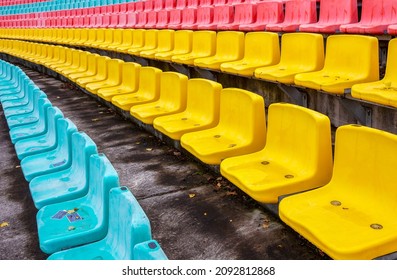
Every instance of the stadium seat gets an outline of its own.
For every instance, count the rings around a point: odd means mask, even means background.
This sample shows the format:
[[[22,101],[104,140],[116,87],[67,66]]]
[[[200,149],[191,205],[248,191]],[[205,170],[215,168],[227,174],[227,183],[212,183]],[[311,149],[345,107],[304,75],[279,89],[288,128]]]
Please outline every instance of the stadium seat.
[[[141,255],[138,249],[134,250],[135,246],[146,241],[152,242],[150,222],[138,201],[126,187],[112,188],[109,195],[109,225],[107,234],[105,238],[93,243],[76,247],[52,254],[48,259],[51,260],[134,260]],[[162,254],[156,256],[156,260],[167,259],[163,251]],[[155,244],[150,246],[162,251],[160,247]],[[150,248],[144,252],[151,251]]]
[[[43,252],[50,254],[77,246],[97,241],[104,238],[108,230],[109,212],[109,193],[112,188],[119,187],[118,174],[109,161],[103,154],[92,155],[90,159],[90,169],[89,176],[92,180],[89,181],[88,193],[84,197],[59,203],[48,205],[41,208],[37,214],[37,221],[38,235],[40,247]]]
[[[280,54],[279,37],[277,33],[265,32],[249,32],[245,34],[244,51],[244,55],[243,59],[235,61],[222,63],[220,66],[222,72],[230,73],[245,76],[253,76],[255,69],[261,67],[273,65],[280,61]]]
[[[220,24],[217,26],[218,30],[239,30],[239,26],[245,24],[251,24],[256,20],[257,6],[256,4],[248,3],[240,3],[242,4],[238,4],[234,5],[234,15],[232,23]]]
[[[135,28],[145,28],[146,23],[147,25],[148,19],[148,13],[150,12],[144,11],[143,12],[139,12],[137,15],[137,21],[134,27]]]
[[[218,83],[205,79],[197,78],[188,80],[187,85],[187,102],[186,109],[182,112],[165,116],[155,118],[153,122],[154,128],[174,140],[180,140],[183,134],[190,132],[199,131],[205,129],[211,128],[216,126],[219,120],[220,93],[222,89],[222,85]]]
[[[127,29],[123,29],[122,32],[122,43],[118,46],[111,46],[110,49],[119,52],[124,52],[130,48],[133,43],[133,35],[135,30]]]
[[[167,28],[168,25],[170,20],[170,11],[168,10],[161,10],[157,12],[157,22],[155,28],[158,29],[163,29]]]
[[[382,80],[366,83],[359,83],[353,85],[351,91],[351,95],[355,98],[380,104],[388,106],[397,107],[397,96],[396,92],[397,88],[397,45],[397,39],[390,40],[388,45],[387,62],[386,67],[385,74]]]
[[[29,189],[35,206],[38,210],[47,205],[58,203],[79,198],[87,194],[89,181],[93,179],[88,177],[89,173],[89,164],[90,156],[97,153],[97,149],[95,144],[92,139],[82,132],[72,134],[71,149],[71,165],[69,168],[56,172],[39,176],[32,179],[29,185]]]
[[[114,28],[116,29],[112,29],[113,36],[112,41],[102,47],[102,49],[109,50],[114,50],[123,43],[123,34],[124,30],[119,28]]]
[[[172,62],[183,64],[194,65],[194,60],[198,58],[202,58],[211,56],[215,54],[216,46],[216,40],[217,36],[215,31],[196,31],[193,33],[192,44],[192,51],[184,54],[179,54],[172,56]]]
[[[196,23],[197,19],[197,8],[195,7],[187,7],[182,11],[182,15],[181,24],[177,27],[179,28],[172,27],[175,29],[191,29],[188,27]]]
[[[331,35],[327,40],[325,61],[323,69],[315,72],[299,74],[295,76],[295,84],[302,86],[335,94],[343,94],[350,90],[353,85],[358,83],[371,82],[379,80],[379,58],[378,41],[375,37],[359,35]]]
[[[266,31],[285,32],[294,32],[298,30],[300,25],[303,24],[313,23],[317,21],[316,1],[310,0],[297,0],[293,1],[285,1],[285,14],[284,19],[278,22],[270,23],[266,25]]]
[[[132,12],[127,12],[126,17],[126,22],[124,28],[135,28],[137,23],[138,23],[138,17],[137,12],[133,12],[131,11]]]
[[[139,105],[131,106],[130,113],[133,117],[146,124],[153,124],[153,120],[158,117],[177,113],[182,112],[186,107],[187,85],[188,77],[182,74],[175,72],[161,72],[159,99],[156,101],[143,104]]]
[[[76,82],[77,79],[82,78],[92,77],[96,75],[97,71],[97,58],[100,56],[97,54],[93,54],[91,53],[87,55],[87,67],[86,69],[82,69],[76,72],[68,74],[67,77],[71,80],[75,82]]]
[[[47,132],[47,108],[52,106],[50,102],[47,98],[40,98],[38,101],[38,107],[39,113],[38,111],[39,116],[36,122],[24,124],[11,128],[9,132],[11,140],[13,144],[20,140],[44,134]]]
[[[215,55],[203,58],[198,58],[194,60],[194,65],[199,67],[216,70],[220,70],[220,65],[225,62],[235,61],[243,58],[244,52],[244,33],[237,31],[223,31],[217,33],[216,50]]]
[[[152,10],[147,13],[147,22],[144,26],[145,30],[146,29],[156,28],[158,18],[158,14],[157,11]]]
[[[184,23],[182,27],[183,29],[196,30],[197,30],[199,25],[210,24],[213,22],[213,13],[214,8],[211,6],[203,6],[200,4],[201,5],[196,8],[196,21],[193,23],[187,24],[189,23]]]
[[[173,49],[174,41],[174,35],[175,31],[170,29],[167,29],[163,30],[159,30],[157,34],[158,39],[158,43],[156,48],[151,50],[141,51],[139,54],[140,57],[143,57],[153,59],[157,53],[166,52],[167,52]]]
[[[319,70],[323,67],[324,59],[324,49],[323,38],[320,34],[302,33],[287,33],[282,35],[281,40],[281,49],[280,62],[276,65],[257,68],[255,69],[254,74],[256,78],[287,84],[293,84],[295,75],[299,73],[309,72]]]
[[[182,10],[178,9],[173,9],[175,10],[170,10],[169,21],[167,25],[167,28],[172,29],[178,29],[179,25],[180,26],[182,19]]]
[[[44,93],[39,89],[34,86],[25,85],[25,91],[29,91],[25,95],[23,99],[13,100],[6,101],[2,102],[2,106],[5,118],[8,118],[12,116],[17,115],[25,114],[31,112],[38,107],[38,99],[47,97],[45,93]]]
[[[133,62],[125,62],[121,64],[121,84],[116,86],[105,88],[98,89],[97,94],[100,98],[110,102],[113,96],[132,93],[138,89],[139,73],[141,65]]]
[[[264,101],[261,96],[245,90],[234,88],[226,88],[221,91],[220,100],[219,122],[215,127],[195,132],[191,132],[184,134],[181,138],[181,146],[201,161],[207,164],[214,165],[218,165],[226,158],[256,152],[264,148],[266,136]]]
[[[226,159],[221,164],[221,174],[254,199],[262,203],[277,203],[280,196],[304,191],[322,186],[329,182],[332,174],[332,156],[331,127],[329,117],[306,108],[291,104],[283,103],[274,103],[269,106],[266,142],[265,148],[258,152]]]
[[[88,56],[90,53],[88,52],[83,51],[79,52],[75,52],[79,55],[79,59],[75,58],[76,62],[72,64],[74,65],[73,66],[66,69],[60,71],[60,72],[63,76],[67,76],[73,73],[84,71],[86,71],[88,67]]]
[[[47,152],[41,153],[35,155],[31,155],[26,157],[21,160],[21,168],[23,172],[25,179],[29,182],[35,177],[46,174],[63,170],[70,167],[71,161],[71,135],[78,130],[72,122],[69,121],[65,122],[57,122],[57,146],[53,149]]]
[[[243,22],[236,27],[236,29],[244,31],[264,31],[268,24],[275,23],[279,23],[283,21],[284,17],[283,7],[283,3],[274,1],[268,2],[255,2],[251,4],[256,10],[256,16],[252,20],[247,22]],[[237,15],[237,8],[236,10],[236,17]],[[245,4],[240,4],[243,5]]]
[[[370,1],[372,0],[362,0],[362,7],[361,18],[358,23],[345,24],[340,26],[340,30],[345,33],[378,34],[384,34],[387,32],[388,26],[397,23],[397,2],[390,0]]]
[[[129,54],[134,55],[138,55],[142,51],[152,50],[156,48],[158,43],[158,31],[160,30],[154,29],[144,30],[142,40],[141,42],[139,37],[137,42],[136,40],[137,36],[141,36],[141,34],[134,31],[133,44],[127,51]]]
[[[70,59],[67,59],[66,63],[61,65],[59,65],[52,67],[52,71],[53,70],[59,73],[63,73],[63,71],[66,71],[78,69],[78,68],[80,64],[80,54],[83,52],[80,50],[76,50],[72,49],[72,50],[70,53]]]
[[[94,94],[96,94],[99,89],[103,89],[120,85],[121,83],[121,66],[124,62],[124,61],[117,59],[110,59],[106,61],[105,67],[106,75],[106,79],[104,80],[85,84],[85,89]]]
[[[198,24],[197,29],[202,30],[216,30],[218,29],[218,25],[225,24],[229,24],[233,22],[234,16],[234,7],[230,5],[221,5],[219,6],[215,6],[213,12],[213,20],[212,22],[207,24],[205,23],[200,22],[200,24]]]
[[[112,104],[125,111],[130,111],[132,106],[150,102],[155,101],[159,98],[160,84],[160,79],[162,71],[160,69],[153,67],[141,67],[139,75],[139,80],[138,87],[137,91],[133,92],[133,93],[114,96],[112,99]]]
[[[46,133],[40,135],[22,139],[16,142],[14,146],[18,159],[22,160],[24,157],[48,151],[54,149],[57,145],[56,130],[56,126],[58,119],[63,118],[63,114],[58,108],[50,106],[46,108],[48,113],[46,114],[47,120],[47,128]]]
[[[80,86],[84,88],[86,84],[91,83],[98,82],[106,80],[107,76],[107,71],[106,67],[107,61],[111,59],[109,57],[101,56],[96,56],[95,59],[96,61],[95,74],[92,76],[78,78],[74,81]]]
[[[156,240],[150,240],[135,245],[134,248],[134,259],[137,260],[168,260],[167,256],[166,255]]]
[[[358,21],[358,17],[357,0],[320,0],[320,11],[319,18],[318,22],[314,23],[302,24],[299,27],[299,31],[304,32],[329,33],[334,33],[339,31],[340,25],[345,24],[355,23]]]
[[[335,153],[332,180],[326,185],[318,189],[284,198],[280,203],[279,212],[281,219],[301,235],[333,259],[372,259],[397,251],[397,227],[395,223],[394,212],[396,201],[394,195],[396,191],[395,185],[396,175],[394,168],[397,158],[391,155],[397,152],[397,135],[371,128],[354,125],[346,125],[338,128],[336,132],[335,143]]]
[[[171,61],[172,56],[176,55],[180,55],[189,53],[192,49],[192,45],[193,31],[191,30],[177,30],[179,31],[175,31],[174,36],[173,48],[172,50],[156,53],[153,58],[160,60]]]

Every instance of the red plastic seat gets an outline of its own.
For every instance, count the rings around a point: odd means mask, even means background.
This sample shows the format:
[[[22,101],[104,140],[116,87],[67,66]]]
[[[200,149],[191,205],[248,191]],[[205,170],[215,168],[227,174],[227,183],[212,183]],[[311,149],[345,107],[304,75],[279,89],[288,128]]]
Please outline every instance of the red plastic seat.
[[[108,27],[111,28],[116,28],[118,26],[119,22],[119,15],[121,14],[117,14],[113,13],[114,14],[110,14],[110,23]]]
[[[135,28],[144,28],[147,23],[148,19],[148,12],[139,12],[137,16],[137,23],[135,24]]]
[[[229,24],[233,22],[234,14],[234,10],[233,6],[225,5],[221,5],[223,6],[215,6],[214,9],[213,21],[211,23],[207,24],[199,24],[196,29],[205,30],[217,30],[218,26],[218,25],[225,24]]]
[[[147,14],[148,19],[147,20],[147,25],[146,23],[145,28],[151,29],[152,28],[156,28],[157,22],[157,12],[153,10],[152,11],[148,11]]]
[[[204,6],[204,7],[200,5],[197,9],[196,16],[197,16],[196,21],[196,22],[191,24],[187,24],[185,23],[182,28],[185,29],[193,30],[197,30],[198,26],[211,24],[213,21],[214,8],[211,6]]]
[[[127,11],[125,12],[135,12],[136,10],[136,3],[134,2],[131,2],[127,3]]]
[[[183,10],[186,6],[187,3],[186,0],[176,0],[176,4],[175,7],[176,9],[180,9]]]
[[[198,0],[187,0],[187,4],[186,7],[189,8],[196,8],[200,6],[200,1]]]
[[[144,1],[139,1],[135,2],[135,12],[142,12],[144,9]]]
[[[287,32],[294,32],[298,30],[300,25],[303,24],[313,23],[317,21],[316,1],[312,0],[296,0],[294,1],[289,1],[285,3],[285,12],[284,21],[276,23],[271,23],[266,25],[266,31]]]
[[[201,0],[200,3],[200,7],[204,7],[213,6],[213,0]]]
[[[185,8],[182,12],[182,21],[180,26],[179,29],[190,29],[189,26],[196,24],[197,18],[197,8]]]
[[[215,6],[220,6],[225,5],[227,4],[227,0],[213,0],[213,1],[212,5]]]
[[[256,19],[257,14],[256,13],[256,9],[257,5],[250,3],[241,3],[243,4],[238,4],[234,5],[235,10],[234,11],[234,19],[232,23],[228,24],[222,24],[218,25],[218,30],[239,30],[239,26],[242,25],[247,25],[254,23]]]
[[[167,26],[167,28],[173,29],[177,29],[180,27],[182,19],[182,10],[178,9],[175,9],[170,11],[170,16],[169,23]]]
[[[170,12],[167,10],[163,9],[163,10],[157,12],[157,21],[156,28],[159,29],[163,29],[167,28],[168,24],[169,24],[170,16]]]
[[[145,0],[144,3],[144,11],[152,11],[154,7],[154,0]]]
[[[137,13],[135,12],[128,12],[127,15],[127,21],[125,25],[125,28],[134,28],[137,23]]]
[[[340,31],[346,33],[373,34],[383,34],[387,32],[389,25],[397,23],[397,5],[396,1],[392,0],[380,0],[376,1],[370,0],[362,0],[362,10],[360,22],[356,23],[348,24],[340,26]]]
[[[246,31],[261,31],[265,30],[268,25],[274,23],[279,23],[283,21],[284,17],[283,6],[283,2],[261,2],[259,3],[249,5],[256,5],[256,21],[251,23],[239,24],[239,30]]]
[[[154,0],[154,4],[153,9],[155,11],[160,11],[164,9],[165,1],[163,0]]]
[[[122,13],[118,14],[118,23],[116,27],[117,28],[125,28],[127,23],[127,15],[129,14],[125,13]]]
[[[176,1],[172,0],[165,0],[164,9],[167,10],[171,10],[175,9],[175,7]]]
[[[339,31],[339,26],[345,24],[356,23],[358,19],[357,0],[320,0],[320,13],[318,22],[314,23],[307,24],[303,24],[299,26],[299,31],[305,32],[328,33],[334,33]]]

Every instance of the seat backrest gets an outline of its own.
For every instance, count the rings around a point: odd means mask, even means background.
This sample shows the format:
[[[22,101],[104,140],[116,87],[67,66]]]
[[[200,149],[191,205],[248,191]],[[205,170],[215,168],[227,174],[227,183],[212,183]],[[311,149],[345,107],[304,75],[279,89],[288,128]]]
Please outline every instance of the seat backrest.
[[[174,33],[174,49],[172,50],[179,52],[179,51],[187,53],[191,51],[192,47],[193,31],[191,30],[179,30]]]
[[[182,18],[181,23],[184,24],[192,24],[196,23],[197,18],[196,20],[197,9],[195,8],[185,8],[182,12]]]
[[[322,35],[318,34],[310,33],[286,33],[282,35],[281,42],[281,51],[280,64],[287,67],[292,66],[296,67],[301,65],[314,70],[313,71],[321,69],[324,64],[324,44]]]
[[[170,111],[178,109],[185,109],[186,103],[187,90],[187,86],[188,76],[175,72],[162,72],[160,80],[160,99],[165,109]]]
[[[159,97],[160,85],[160,80],[162,71],[160,69],[153,67],[141,67],[139,77],[139,90],[143,95],[149,99],[155,99]]]
[[[180,24],[182,20],[182,10],[176,9],[170,11],[170,15],[169,24],[172,25],[176,24]]]
[[[257,8],[256,17],[257,17],[256,22],[259,23],[279,23],[283,21],[284,19],[283,3],[281,2],[271,1],[273,2],[260,2],[256,3],[256,10]],[[287,1],[286,4],[290,2],[295,2],[293,1]]]
[[[112,45],[120,45],[122,43],[123,35],[123,29],[121,29],[117,28],[113,30],[113,40]]]
[[[145,43],[145,34],[147,31],[148,30],[140,29],[134,29],[133,32],[133,43],[132,47],[134,48],[138,47],[142,47]]]
[[[71,161],[71,153],[72,155],[71,142],[72,134],[77,132],[77,128],[73,122],[68,119],[61,118],[57,121],[57,125],[56,136],[58,145],[56,149],[51,152],[59,158],[64,158],[64,162],[53,163],[53,168],[60,165],[64,165]]]
[[[158,39],[158,34],[159,30],[153,29],[148,29],[150,30],[146,30],[144,34],[144,47],[147,48],[155,48],[157,47]]]
[[[317,21],[316,1],[308,0],[299,0],[295,1],[287,1],[285,4],[285,18],[284,23],[293,23],[300,24],[313,23]]]
[[[138,13],[138,16],[136,25],[138,28],[142,28],[143,27],[147,24],[148,18],[148,12],[142,12]]]
[[[220,116],[219,123],[217,127],[231,137],[239,139],[253,147],[260,148],[258,150],[264,147],[266,137],[265,108],[264,99],[259,95],[246,90],[235,88],[226,88],[221,90],[220,109]]]
[[[386,66],[384,78],[386,80],[391,80],[395,81],[395,80],[397,76],[397,39],[393,39],[389,41],[388,48]]]
[[[99,79],[103,80],[107,78],[107,61],[111,59],[108,57],[103,56],[99,56],[97,57],[96,58],[96,65],[97,63],[96,70],[97,68],[96,77]]]
[[[324,184],[328,183],[331,177],[332,169],[332,154],[331,131],[331,126],[329,118],[325,115],[304,107],[292,104],[282,103],[274,103],[269,106],[268,116],[267,139],[265,148],[268,158],[276,158],[281,162],[277,162],[282,165],[283,162],[294,170],[298,170],[308,173],[305,175],[316,174],[321,175]]]
[[[153,10],[156,11],[160,11],[164,9],[165,1],[163,0],[155,0],[154,3]]]
[[[220,96],[222,88],[221,84],[210,80],[198,78],[188,79],[187,92],[187,103],[186,112],[190,115],[198,117],[203,123],[216,125],[219,119]]]
[[[105,30],[107,30],[103,28],[99,28],[97,29],[96,30],[96,38],[95,42],[96,44],[105,42]]]
[[[248,32],[245,36],[244,55],[244,59],[251,62],[255,63],[262,62],[267,65],[272,65],[278,63],[280,59],[280,50],[279,37],[277,33],[271,32]],[[258,42],[262,42],[259,45]]]
[[[397,3],[392,0],[382,0],[376,1],[366,0],[362,0],[362,9],[360,23],[365,24],[380,24],[384,23],[387,24],[392,24],[397,22]]]
[[[379,80],[379,57],[378,42],[377,38],[371,36],[355,35],[332,35],[327,38],[325,62],[324,63],[324,69],[333,72],[337,72],[343,75],[356,74],[363,75],[373,81]]]
[[[235,4],[234,7],[235,8],[234,19],[233,24],[246,24],[253,23],[256,19],[256,5],[251,3],[242,3],[240,4]]]
[[[333,174],[330,184],[335,187],[337,193],[339,188],[343,188],[343,192],[351,195],[358,199],[363,198],[368,204],[365,205],[380,216],[396,209],[396,203],[397,195],[395,185],[397,178],[397,174],[395,168],[397,158],[393,156],[397,151],[397,136],[387,132],[367,127],[352,124],[339,127],[336,132],[335,143],[335,150]]]
[[[57,142],[56,133],[56,126],[58,119],[62,119],[63,118],[63,114],[59,108],[51,106],[50,106],[45,110],[47,110],[47,114],[46,115],[47,119],[46,124],[47,128],[46,137],[48,146],[56,146]],[[31,147],[28,152],[32,152],[36,150],[35,147]]]
[[[172,50],[174,46],[174,35],[175,31],[173,30],[168,29],[164,30],[159,30],[158,33],[158,45],[156,50],[157,52],[166,51]]]
[[[171,10],[175,9],[175,7],[176,1],[172,0],[165,0],[165,4],[164,9],[167,10]]]
[[[217,33],[216,50],[216,56],[221,57],[233,59],[237,60],[242,58],[244,53],[244,32],[236,31],[223,31]]]
[[[125,62],[121,64],[122,70],[121,69],[122,74],[122,85],[128,88],[128,91],[134,92],[138,89],[139,77],[141,66],[142,65],[132,62]]]
[[[113,42],[114,38],[114,29],[106,29],[105,32],[105,36],[104,43],[109,44],[111,44]]]
[[[90,178],[89,176],[89,164],[90,156],[98,153],[96,145],[92,139],[84,132],[77,132],[72,134],[72,163],[71,167],[70,172],[74,177],[79,178],[81,184],[86,190],[86,194],[88,191],[88,186]]]
[[[193,33],[192,50],[192,54],[198,55],[209,56],[215,54],[217,37],[216,32],[212,31],[196,31]]]
[[[135,245],[151,239],[151,229],[149,220],[139,203],[129,190],[125,187],[111,189],[109,196],[109,209],[111,213],[109,216],[109,229],[105,239],[107,245],[111,248],[114,259],[121,260],[133,260],[134,256],[133,249]]]
[[[157,23],[156,27],[167,27],[165,26],[169,23],[170,17],[170,12],[167,10],[161,10],[157,12]]]
[[[176,3],[175,8],[178,9],[183,10],[186,6],[187,4],[187,0],[176,0]]]
[[[104,154],[93,154],[90,158],[89,179],[89,189],[86,198],[92,208],[96,210],[96,215],[98,224],[106,223],[106,229],[109,219],[109,195],[111,188],[119,188],[119,180],[117,172]]]
[[[214,8],[211,6],[201,6],[197,8],[197,24],[209,24],[213,22],[214,12]]]
[[[125,46],[132,46],[133,42],[133,30],[129,29],[122,29],[122,45]]]
[[[148,17],[147,22],[145,26],[147,28],[152,28],[157,24],[158,14],[157,16],[157,11],[153,11],[153,10],[148,12]]]
[[[331,23],[340,24],[353,23],[358,21],[357,0],[342,0],[344,1],[336,0],[320,0],[320,6],[319,23]]]
[[[107,75],[107,81],[112,84],[119,84],[121,81],[121,65],[125,62],[119,59],[110,59],[106,61]]]
[[[154,6],[154,0],[148,0],[144,1],[144,11],[152,11]]]
[[[213,22],[217,24],[228,24],[233,22],[234,16],[234,8],[233,6],[225,5],[221,5],[219,6],[215,6],[214,9],[214,13]]]

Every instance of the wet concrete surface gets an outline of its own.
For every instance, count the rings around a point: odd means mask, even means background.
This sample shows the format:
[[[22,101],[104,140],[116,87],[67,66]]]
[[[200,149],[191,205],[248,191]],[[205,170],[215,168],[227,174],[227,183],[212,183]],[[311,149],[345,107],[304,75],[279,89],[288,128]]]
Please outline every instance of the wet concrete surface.
[[[121,185],[127,186],[137,198],[150,220],[153,238],[159,242],[169,259],[224,259],[228,260],[267,259],[299,260],[326,259],[328,258],[284,224],[273,214],[253,201],[246,195],[210,169],[187,156],[131,122],[71,85],[25,67],[21,67],[40,88],[47,94],[50,101],[62,111],[65,117],[73,121],[80,131],[87,133],[98,146],[98,151],[105,154],[113,164],[119,175]],[[44,259],[48,257],[39,250],[35,217],[36,211],[31,200],[27,182],[23,178],[15,152],[9,138],[7,125],[2,110],[0,116],[0,151],[0,224],[6,221],[10,225],[0,228],[0,259]]]

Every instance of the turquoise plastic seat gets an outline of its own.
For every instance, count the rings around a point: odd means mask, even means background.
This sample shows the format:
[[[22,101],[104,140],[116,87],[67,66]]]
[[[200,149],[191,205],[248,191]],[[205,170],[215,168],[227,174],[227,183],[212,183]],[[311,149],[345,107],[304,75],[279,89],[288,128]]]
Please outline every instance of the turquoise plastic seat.
[[[23,159],[22,160],[20,165],[26,180],[30,182],[33,178],[42,175],[63,170],[70,167],[71,163],[71,137],[73,133],[77,131],[76,126],[69,120],[65,120],[65,122],[59,122],[57,126],[57,144],[56,148],[50,151],[34,155],[28,156]]]
[[[6,88],[0,88],[0,101],[3,102],[7,100],[11,100],[20,99],[24,98],[26,92],[24,90],[24,85],[31,83],[31,79],[24,77],[20,77],[20,80],[17,85],[18,86]]]
[[[21,93],[13,95],[6,95],[1,97],[3,108],[26,105],[32,97],[32,91],[39,90],[37,86],[32,83],[25,83],[25,84]]]
[[[29,99],[26,104],[24,101],[5,101],[3,104],[3,109],[5,117],[7,118],[11,116],[25,114],[33,111],[35,107],[38,103],[39,98],[45,98],[48,96],[39,89],[34,89],[29,91]]]
[[[19,77],[23,72],[20,68],[14,67],[16,68],[13,68],[7,78],[1,81],[0,82],[0,90],[11,88],[15,87]]]
[[[14,115],[6,118],[7,123],[9,128],[11,129],[18,126],[24,125],[33,124],[37,123],[42,116],[40,108],[37,103],[32,112],[29,112],[24,114]],[[43,114],[45,115],[47,119],[46,123],[48,123],[49,118],[48,114]]]
[[[20,160],[27,156],[49,151],[55,148],[57,144],[56,133],[56,126],[58,119],[63,118],[62,112],[56,107],[47,107],[47,132],[44,134],[20,140],[16,142],[14,146],[18,159]]]
[[[46,116],[47,112],[47,108],[52,106],[50,102],[47,98],[40,98],[38,102],[39,114],[39,118],[37,122],[30,124],[26,124],[11,128],[9,132],[12,143],[15,144],[19,140],[39,135],[46,133],[47,128],[46,123],[47,118]]]
[[[72,163],[70,167],[64,170],[36,177],[32,179],[29,185],[31,195],[36,208],[39,209],[46,205],[63,202],[81,197],[88,193],[89,176],[89,160],[91,155],[98,153],[96,145],[89,136],[82,132],[77,132],[72,135]]]
[[[49,259],[68,260],[131,260],[135,259],[134,250],[135,245],[146,241],[151,240],[151,232],[150,223],[146,215],[136,199],[126,187],[114,188],[110,191],[109,198],[109,226],[107,234],[105,238],[97,242],[59,252],[50,256]]]
[[[38,211],[37,216],[37,221],[38,235],[40,247],[43,252],[50,254],[66,249],[94,242],[103,239],[106,235],[108,231],[109,211],[109,194],[111,189],[119,186],[118,174],[104,154],[100,154],[90,156],[90,168],[89,177],[93,179],[89,183],[89,190],[86,196],[77,199],[45,206]],[[115,215],[122,212],[123,208],[120,207],[115,211],[110,214]]]
[[[135,244],[134,251],[134,259],[137,260],[168,260],[167,256],[166,255],[156,240],[148,240],[150,241],[143,242],[136,245]]]

